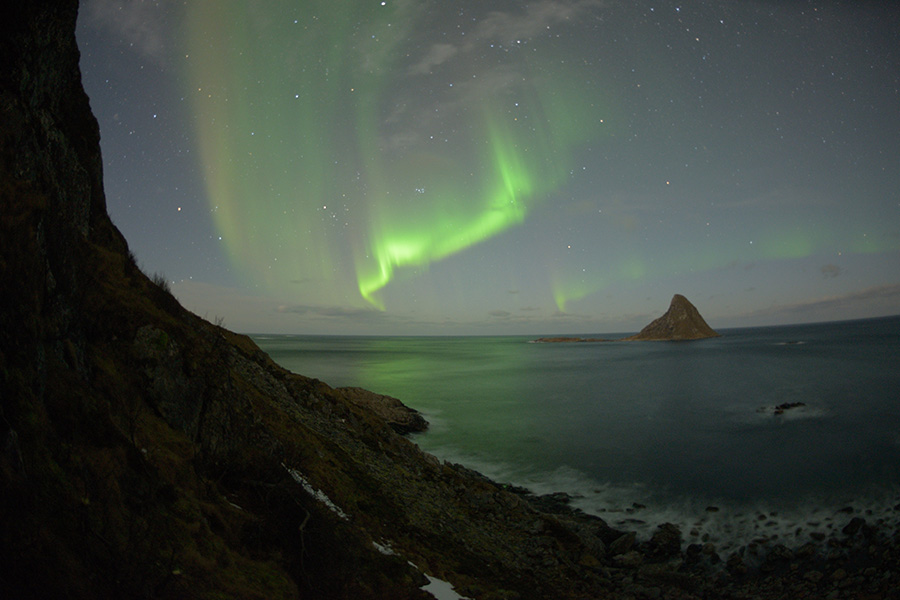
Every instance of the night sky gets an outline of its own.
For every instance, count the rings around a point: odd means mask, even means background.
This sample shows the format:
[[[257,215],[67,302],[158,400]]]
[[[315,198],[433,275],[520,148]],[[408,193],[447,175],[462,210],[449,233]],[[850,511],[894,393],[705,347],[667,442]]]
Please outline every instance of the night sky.
[[[673,293],[687,295],[714,328],[847,319],[900,313],[900,5],[890,2],[694,2],[574,0],[510,1],[389,0],[189,1],[82,1],[78,33],[84,83],[101,128],[106,194],[110,216],[126,237],[145,272],[165,274],[181,303],[198,314],[242,332],[365,334],[507,334],[606,333],[635,331],[666,310]]]

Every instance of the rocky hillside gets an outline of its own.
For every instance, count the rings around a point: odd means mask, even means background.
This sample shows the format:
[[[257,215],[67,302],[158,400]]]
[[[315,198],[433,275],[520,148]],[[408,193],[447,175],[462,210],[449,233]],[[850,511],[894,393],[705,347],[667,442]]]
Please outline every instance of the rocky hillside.
[[[622,339],[626,341],[655,341],[678,340],[695,340],[720,336],[705,321],[693,304],[683,296],[679,294],[675,294],[666,313],[653,321],[636,334]]]
[[[741,556],[733,555],[722,569],[714,548],[682,547],[681,532],[667,524],[645,542],[567,508],[566,498],[536,498],[424,453],[399,433],[422,427],[420,419],[393,399],[354,389],[339,390],[279,368],[248,339],[196,318],[137,268],[126,243],[107,217],[103,192],[98,128],[81,85],[75,36],[76,0],[5,2],[0,13],[0,284],[5,296],[0,306],[0,598],[386,598],[431,598],[422,586],[435,577],[451,582],[462,596],[487,599],[802,597],[781,595],[791,585],[803,592],[830,590],[840,580],[823,577],[816,554],[796,555],[781,549],[767,578],[749,578]],[[880,545],[875,561],[842,562],[845,578],[898,560],[894,546]],[[862,524],[830,551],[841,560],[845,548],[868,547],[876,540]]]

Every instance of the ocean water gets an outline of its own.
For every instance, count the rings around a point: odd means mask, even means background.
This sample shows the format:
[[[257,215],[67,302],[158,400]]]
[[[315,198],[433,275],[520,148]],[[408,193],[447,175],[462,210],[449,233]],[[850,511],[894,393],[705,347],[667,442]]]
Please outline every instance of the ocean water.
[[[846,520],[859,515],[894,526],[900,518],[900,329],[900,317],[836,323],[726,330],[721,338],[690,342],[529,343],[534,337],[400,337],[254,336],[255,341],[283,367],[337,386],[359,386],[396,397],[428,417],[430,430],[413,438],[427,452],[476,469],[497,480],[526,486],[538,493],[564,491],[574,496],[574,505],[617,525],[648,534],[661,522],[676,522],[687,537],[715,541],[724,551],[757,540],[800,545],[811,532],[839,529]],[[778,415],[774,407],[787,403],[803,403]]]

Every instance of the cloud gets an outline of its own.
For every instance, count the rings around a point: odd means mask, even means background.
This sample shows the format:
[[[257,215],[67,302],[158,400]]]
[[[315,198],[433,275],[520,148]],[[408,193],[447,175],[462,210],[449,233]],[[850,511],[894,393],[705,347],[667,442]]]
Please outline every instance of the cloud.
[[[774,317],[783,322],[809,322],[819,320],[825,321],[863,318],[896,314],[900,314],[900,283],[871,287],[855,292],[785,305],[778,305],[749,313],[747,317]]]
[[[602,7],[604,3],[599,0],[578,0],[572,1],[544,0],[546,1],[528,4],[525,11],[515,13],[494,11],[482,20],[475,32],[476,37],[480,39],[494,39],[501,44],[512,43],[530,38],[545,31],[550,26],[577,18],[586,11],[595,8]]]
[[[186,308],[210,320],[224,319],[224,325],[233,331],[256,334],[374,335],[378,334],[483,335],[487,333],[519,335],[528,332],[551,334],[620,331],[630,330],[631,323],[618,318],[613,320],[588,315],[558,312],[554,314],[538,306],[530,306],[507,310],[495,309],[476,319],[457,318],[441,315],[424,316],[411,313],[399,314],[364,308],[293,303],[271,297],[251,294],[241,289],[190,280],[174,282],[172,289],[178,299]],[[634,331],[648,322],[646,317]]]
[[[752,196],[732,198],[727,200],[719,199],[712,205],[718,210],[732,211],[743,208],[751,208],[769,210],[776,209],[782,212],[786,209],[820,209],[827,206],[835,207],[840,205],[835,198],[817,191],[797,185],[777,187],[760,194]]]
[[[380,322],[390,317],[385,313],[374,309],[334,306],[327,306],[307,305],[297,304],[291,305],[281,304],[274,310],[281,314],[295,314],[313,317],[332,319],[353,320],[359,322]]]
[[[828,264],[821,267],[821,272],[824,278],[833,278],[837,277],[841,274],[842,270],[839,266],[832,264]]]
[[[411,317],[403,315],[393,315],[368,308],[297,304],[290,304],[269,296],[253,295],[237,288],[189,280],[174,282],[172,287],[175,295],[186,308],[207,319],[224,319],[226,327],[235,331],[250,333],[297,333],[350,334],[365,331],[369,332],[387,330],[416,323]]]
[[[435,43],[429,50],[423,58],[409,69],[410,75],[422,75],[431,73],[432,69],[442,64],[454,56],[459,52],[458,48],[452,44],[446,43]]]
[[[391,150],[409,151],[425,139],[422,132],[435,131],[452,131],[459,126],[453,117],[467,114],[470,107],[484,105],[488,99],[517,94],[523,89],[541,85],[539,78],[530,68],[531,57],[526,56],[526,44],[556,26],[578,25],[578,18],[605,4],[599,0],[545,0],[530,4],[523,10],[491,11],[473,25],[458,42],[421,40],[422,54],[404,71],[409,75],[416,75],[413,85],[399,85],[390,113],[384,116],[383,123],[391,125],[385,132],[384,146]],[[485,51],[497,52],[497,58],[487,59]]]
[[[555,319],[577,319],[582,320],[588,318],[583,315],[558,310],[553,313],[552,318]]]
[[[157,62],[164,62],[166,43],[164,15],[170,11],[163,7],[167,2],[150,2],[142,0],[88,0],[83,3],[85,17],[91,26],[109,31],[119,36],[140,54]]]

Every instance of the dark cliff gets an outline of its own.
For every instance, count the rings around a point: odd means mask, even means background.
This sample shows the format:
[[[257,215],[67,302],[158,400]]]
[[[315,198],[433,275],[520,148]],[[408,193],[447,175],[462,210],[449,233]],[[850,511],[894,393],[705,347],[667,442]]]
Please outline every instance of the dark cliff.
[[[635,335],[623,339],[629,341],[695,340],[720,336],[705,321],[693,304],[680,294],[675,294],[666,313],[654,320]]]

